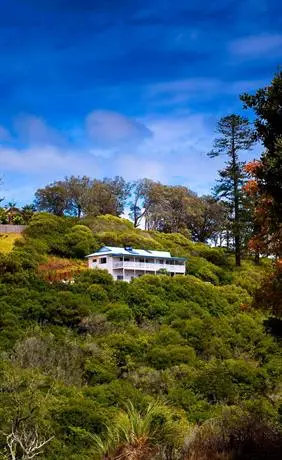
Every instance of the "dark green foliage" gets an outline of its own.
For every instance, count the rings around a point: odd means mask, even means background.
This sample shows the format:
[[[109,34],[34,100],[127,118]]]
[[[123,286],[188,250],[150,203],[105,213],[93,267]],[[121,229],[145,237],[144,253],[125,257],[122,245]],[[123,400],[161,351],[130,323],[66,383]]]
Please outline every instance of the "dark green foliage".
[[[169,345],[163,346],[156,346],[151,349],[148,354],[148,358],[149,364],[158,369],[165,369],[183,363],[192,365],[195,360],[195,354],[194,349],[188,346]]]
[[[17,243],[18,245],[31,246],[39,253],[47,253],[62,256],[77,258],[82,258],[86,255],[98,249],[98,244],[91,230],[86,225],[76,225],[73,218],[60,217],[45,213],[41,213],[34,216],[24,233],[26,241]]]
[[[0,258],[0,349],[2,359],[0,373],[0,447],[3,451],[6,442],[2,432],[8,432],[18,416],[28,414],[29,427],[36,427],[42,438],[55,437],[44,449],[42,457],[47,460],[85,460],[89,458],[99,459],[95,435],[105,440],[110,427],[124,415],[123,411],[130,399],[138,413],[143,413],[153,400],[159,399],[166,408],[161,410],[155,420],[156,426],[166,427],[160,442],[168,449],[161,459],[183,459],[180,455],[183,439],[190,436],[187,421],[193,424],[221,418],[228,405],[240,412],[242,403],[247,414],[255,409],[264,415],[268,426],[277,426],[281,421],[278,393],[282,369],[280,344],[264,329],[265,315],[251,310],[252,295],[264,272],[264,264],[259,268],[244,260],[241,268],[234,269],[227,251],[193,243],[181,235],[136,232],[149,241],[154,240],[159,247],[170,249],[177,255],[187,256],[188,276],[147,275],[128,283],[114,280],[106,271],[85,269],[69,283],[44,281],[37,273],[37,268],[48,252],[76,250],[79,242],[87,244],[94,238],[88,227],[78,225],[69,218],[43,215],[34,217],[23,241],[9,254]],[[168,414],[172,410],[170,420],[176,423],[181,436],[176,438],[167,426]],[[119,221],[122,228],[119,238],[131,228]],[[103,226],[108,217],[95,223]]]
[[[213,158],[223,154],[228,157],[225,168],[219,171],[219,179],[215,188],[215,196],[222,199],[229,211],[230,228],[231,234],[234,239],[235,253],[235,262],[238,267],[241,263],[241,254],[244,229],[244,220],[243,216],[245,213],[243,187],[246,179],[246,175],[244,171],[244,163],[240,161],[239,152],[246,151],[251,149],[254,143],[254,135],[248,119],[235,114],[231,114],[220,119],[217,125],[217,132],[219,135],[214,142],[213,149],[208,155]],[[248,219],[251,220],[251,215]]]
[[[107,271],[103,270],[85,270],[75,277],[75,279],[76,283],[81,284],[87,285],[98,284],[106,286],[109,285],[113,285],[113,279],[112,277]]]
[[[89,228],[83,225],[74,225],[71,229],[66,235],[65,240],[66,238],[66,244],[68,248],[68,256],[75,258],[82,258],[88,254],[93,252],[99,248],[98,242],[96,241],[92,232]]]
[[[205,281],[211,282],[216,285],[220,284],[220,277],[224,279],[224,270],[209,262],[205,259],[200,257],[195,257],[191,256],[187,264],[187,273],[195,276]]]
[[[125,324],[129,322],[132,318],[133,317],[132,312],[132,310],[125,303],[124,305],[120,304],[113,304],[107,311],[107,318],[110,322],[117,323]]]
[[[282,71],[280,70],[274,77],[270,85],[257,91],[254,95],[244,94],[241,97],[245,107],[253,110],[256,116],[254,124],[255,124],[257,138],[263,143],[265,150],[261,158],[261,163],[257,171],[258,182],[260,193],[269,195],[273,198],[272,209],[273,225],[276,219],[278,226],[282,221],[281,217],[282,213],[282,203],[281,199],[282,193],[282,183],[281,179],[282,173],[282,147],[281,143],[282,127],[282,114],[281,110],[282,92]]]
[[[90,297],[93,302],[99,302],[104,303],[108,301],[108,297],[107,293],[103,287],[101,285],[97,284],[91,284],[87,289],[87,293],[88,293]]]

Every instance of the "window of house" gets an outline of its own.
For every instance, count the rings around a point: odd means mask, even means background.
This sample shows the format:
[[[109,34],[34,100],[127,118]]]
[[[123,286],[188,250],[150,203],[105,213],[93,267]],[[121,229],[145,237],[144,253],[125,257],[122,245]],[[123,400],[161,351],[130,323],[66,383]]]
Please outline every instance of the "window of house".
[[[130,261],[130,258],[125,257],[124,260],[126,262]]]
[[[144,258],[140,258],[139,261],[139,262],[144,263]]]
[[[145,261],[146,263],[150,263],[153,262],[149,259],[146,259]]]
[[[105,257],[100,259],[100,264],[106,264],[107,262],[107,258]]]
[[[97,259],[92,259],[92,262],[95,263],[97,262]]]
[[[123,280],[123,275],[118,275],[117,278],[117,280]]]
[[[171,261],[170,260],[166,260],[166,264],[169,265],[171,264]]]
[[[165,261],[161,260],[156,261],[160,264],[164,264],[162,263]]]

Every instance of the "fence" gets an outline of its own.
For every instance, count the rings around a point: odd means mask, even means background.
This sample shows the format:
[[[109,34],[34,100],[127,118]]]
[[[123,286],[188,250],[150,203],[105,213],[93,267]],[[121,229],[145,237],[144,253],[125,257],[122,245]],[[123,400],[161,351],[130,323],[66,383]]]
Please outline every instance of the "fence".
[[[15,233],[19,234],[23,232],[23,231],[26,227],[26,225],[20,225],[4,224],[0,224],[0,234],[11,233]]]

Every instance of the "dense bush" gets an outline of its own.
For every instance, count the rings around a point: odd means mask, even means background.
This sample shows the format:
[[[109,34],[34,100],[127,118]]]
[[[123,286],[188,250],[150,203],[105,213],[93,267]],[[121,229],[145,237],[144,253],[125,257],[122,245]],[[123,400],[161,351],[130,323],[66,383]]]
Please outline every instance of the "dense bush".
[[[281,444],[281,406],[279,392],[282,369],[280,343],[265,330],[266,318],[263,313],[254,310],[252,295],[266,268],[257,268],[249,261],[244,261],[241,269],[233,269],[225,252],[192,243],[185,236],[136,231],[127,222],[117,218],[96,218],[91,222],[96,233],[69,218],[61,218],[42,214],[33,218],[22,239],[10,254],[0,257],[0,348],[2,360],[0,370],[0,450],[5,456],[6,438],[2,433],[10,433],[13,425],[21,433],[38,433],[39,439],[52,439],[45,445],[42,457],[47,460],[78,460],[112,458],[116,455],[139,455],[138,459],[181,460],[216,458],[235,459],[249,450],[255,458],[268,459],[260,441],[266,433],[269,451],[275,460]],[[109,222],[110,233],[118,224],[117,241],[128,241],[125,236],[155,241],[157,247],[171,250],[174,254],[187,256],[188,276],[146,275],[129,283],[114,280],[106,271],[83,269],[67,282],[52,280],[47,282],[42,274],[42,266],[60,263],[54,254],[63,253],[82,258],[85,251],[95,250]],[[22,427],[17,426],[18,417],[25,418]],[[156,399],[158,404],[151,411],[152,403]],[[226,407],[232,410],[227,418]],[[135,442],[126,442],[125,435]],[[112,445],[112,433],[117,437]],[[137,453],[136,446],[143,445]],[[215,457],[219,453],[226,457]]]

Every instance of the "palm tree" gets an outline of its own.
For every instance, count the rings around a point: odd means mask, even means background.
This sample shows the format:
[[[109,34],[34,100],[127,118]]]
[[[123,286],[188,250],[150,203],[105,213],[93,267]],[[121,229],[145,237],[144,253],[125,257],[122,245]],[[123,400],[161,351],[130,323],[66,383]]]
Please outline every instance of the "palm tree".
[[[34,204],[30,204],[22,207],[22,216],[26,224],[27,223],[28,223],[33,216],[36,211],[36,208]]]

